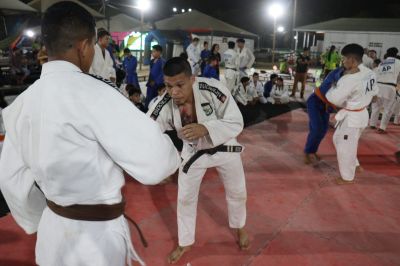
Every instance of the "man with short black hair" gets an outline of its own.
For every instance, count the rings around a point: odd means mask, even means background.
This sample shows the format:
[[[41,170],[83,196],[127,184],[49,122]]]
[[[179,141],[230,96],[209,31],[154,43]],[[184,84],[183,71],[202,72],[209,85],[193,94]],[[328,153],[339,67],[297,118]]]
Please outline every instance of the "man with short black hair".
[[[209,78],[213,78],[219,80],[219,76],[217,72],[218,61],[218,57],[214,55],[211,55],[208,59],[208,63],[205,68],[202,77]]]
[[[207,48],[209,48],[209,45],[207,41],[204,41],[203,46],[203,50],[201,52],[200,56],[202,61],[201,62],[201,73],[203,76],[204,70],[208,62],[209,57],[211,56],[211,51]]]
[[[296,62],[296,68],[294,82],[292,90],[290,97],[295,97],[297,90],[298,85],[299,81],[301,83],[300,98],[304,100],[304,93],[306,85],[307,76],[308,70],[308,66],[310,62],[309,51],[310,51],[308,47],[303,48],[303,53],[298,56]]]
[[[254,72],[252,76],[252,81],[251,79],[250,86],[251,90],[252,90],[256,91],[258,96],[258,100],[259,102],[264,104],[267,103],[266,97],[265,99],[263,93],[264,92],[263,85],[259,79],[259,73],[255,72]]]
[[[362,60],[364,50],[359,44],[348,44],[342,49],[343,63],[345,70],[345,75],[339,79],[336,86],[327,92],[326,97],[328,101],[338,107],[342,108],[335,116],[336,122],[336,129],[333,138],[334,143],[337,154],[337,158],[341,177],[337,178],[337,184],[348,184],[353,183],[356,169],[360,165],[357,156],[358,141],[363,131],[368,124],[369,116],[367,109],[373,98],[378,92],[378,90],[375,73],[363,65]]]
[[[116,72],[113,65],[114,63],[109,51],[107,49],[110,39],[110,34],[104,28],[99,28],[97,34],[97,42],[95,46],[95,52],[92,64],[90,69],[90,73],[111,81],[115,83],[116,79]]]
[[[41,77],[3,111],[6,134],[0,165],[0,187],[15,220],[29,235],[37,232],[36,255],[36,264],[43,266],[66,265],[81,265],[120,266],[131,265],[131,259],[145,265],[133,248],[127,221],[124,217],[125,202],[120,189],[125,185],[124,171],[143,184],[157,184],[165,177],[175,172],[180,163],[180,157],[168,136],[162,134],[158,125],[141,112],[122,95],[112,83],[88,74],[94,56],[95,32],[95,20],[89,12],[74,2],[65,1],[56,3],[47,9],[42,20],[42,35],[50,60],[43,65]],[[119,119],[122,115],[130,119]]]
[[[125,78],[125,83],[128,84],[132,84],[138,88],[140,88],[140,86],[138,81],[137,70],[136,72],[137,66],[137,57],[133,56],[129,48],[125,48],[124,51],[123,69],[124,69],[126,77]]]
[[[161,45],[154,45],[152,48],[152,56],[153,58],[150,63],[150,71],[147,84],[146,83],[147,88],[145,104],[146,108],[148,108],[150,102],[156,97],[157,97],[157,89],[160,85],[164,83],[164,79],[163,72],[162,70],[165,63],[165,61],[162,57],[162,52],[163,50]]]
[[[179,171],[178,186],[178,200],[177,213],[179,246],[167,257],[170,264],[178,261],[184,253],[188,251],[195,241],[196,210],[200,185],[206,170],[211,167],[216,167],[225,189],[228,208],[229,226],[235,229],[238,236],[240,249],[247,249],[249,245],[248,235],[244,229],[246,218],[246,198],[247,198],[244,172],[240,155],[243,147],[235,140],[243,128],[243,119],[235,102],[227,88],[219,80],[195,77],[192,73],[189,63],[180,57],[176,57],[167,61],[164,68],[164,78],[168,93],[149,110],[148,115],[158,122],[163,131],[176,129],[179,137],[183,140],[182,163]]]
[[[225,75],[226,85],[230,92],[232,93],[237,90],[238,82],[239,58],[237,52],[233,49],[235,49],[235,44],[233,41],[229,41],[228,44],[228,50],[226,50],[223,54],[223,56],[222,60],[224,61],[225,67]]]
[[[241,38],[237,40],[237,51],[239,59],[239,65],[240,77],[248,76],[247,71],[249,69],[252,67],[255,61],[255,57],[252,51],[246,47],[245,46],[245,40]]]
[[[192,71],[193,75],[197,76],[198,75],[199,75],[201,60],[201,53],[199,45],[199,38],[195,37],[194,39],[193,37],[192,43],[187,47],[186,52],[188,56],[188,60],[190,64]]]

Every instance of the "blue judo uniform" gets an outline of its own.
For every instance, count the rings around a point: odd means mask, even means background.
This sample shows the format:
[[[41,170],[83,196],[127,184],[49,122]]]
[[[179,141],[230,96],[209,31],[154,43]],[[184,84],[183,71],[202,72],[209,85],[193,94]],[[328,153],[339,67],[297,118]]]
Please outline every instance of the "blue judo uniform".
[[[217,70],[214,66],[213,68],[210,64],[207,64],[204,69],[202,76],[203,77],[209,78],[213,78],[219,80],[219,76],[217,72]]]
[[[329,114],[334,110],[330,107],[327,107],[327,104],[318,97],[315,92],[310,95],[307,101],[307,110],[309,118],[309,132],[306,143],[304,151],[307,155],[308,154],[316,153],[321,142],[325,136],[328,130],[329,126]],[[334,83],[338,81],[343,74],[344,70],[343,68],[338,68],[328,74],[323,82],[319,88],[320,93],[325,97],[326,94]]]
[[[134,56],[127,56],[123,61],[123,68],[126,74],[126,84],[131,84],[137,87],[138,88],[140,88],[138,80],[137,71],[136,73],[137,65],[137,58]]]
[[[147,90],[145,104],[146,108],[148,108],[148,106],[151,100],[158,96],[157,88],[162,84],[164,83],[163,67],[166,61],[162,58],[160,58],[156,60],[155,59],[151,60],[150,65],[150,70],[149,77],[148,81],[146,85],[147,86]]]
[[[205,73],[204,72],[204,68],[206,67],[207,63],[206,63],[208,59],[211,55],[211,51],[209,50],[204,50],[206,49],[202,50],[200,56],[202,60],[201,67],[201,74]]]

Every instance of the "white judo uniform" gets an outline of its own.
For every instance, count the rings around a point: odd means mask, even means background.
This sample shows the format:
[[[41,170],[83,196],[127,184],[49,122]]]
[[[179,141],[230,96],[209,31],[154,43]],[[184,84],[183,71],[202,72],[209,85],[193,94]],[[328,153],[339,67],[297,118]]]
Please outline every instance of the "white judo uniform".
[[[250,69],[253,65],[255,61],[255,57],[252,51],[246,47],[243,47],[243,49],[237,49],[237,52],[239,56],[239,62],[240,78],[248,76],[247,69]]]
[[[237,89],[234,93],[234,99],[239,103],[245,106],[250,102],[251,102],[256,98],[258,98],[258,94],[255,88],[250,86],[250,85],[245,88],[241,82]]]
[[[271,96],[267,98],[267,101],[273,104],[275,104],[278,100],[281,104],[285,104],[289,103],[290,99],[289,95],[289,91],[287,87],[288,86],[282,85],[284,86],[278,86],[275,84],[272,89],[270,95]]]
[[[327,100],[342,109],[336,114],[335,118],[337,122],[335,132],[333,138],[334,145],[337,152],[337,157],[339,166],[339,170],[342,178],[347,181],[353,181],[356,168],[359,164],[357,156],[358,141],[363,131],[368,124],[369,115],[366,108],[371,102],[372,98],[378,94],[378,90],[375,73],[360,63],[359,68],[360,72],[343,76],[337,83],[336,87],[331,88],[326,95]]]
[[[243,228],[246,220],[246,201],[247,197],[244,172],[240,154],[241,147],[236,138],[241,132],[243,128],[243,118],[235,102],[227,88],[219,80],[203,78],[196,78],[193,88],[197,121],[208,129],[209,135],[193,142],[183,139],[182,165],[179,171],[178,186],[178,202],[177,213],[179,246],[191,246],[195,241],[196,214],[199,190],[202,179],[207,169],[212,167],[216,167],[225,189],[228,208],[229,224],[231,228]],[[168,93],[147,113],[158,122],[163,131],[176,129],[179,137],[182,126],[179,108],[173,102]],[[231,151],[240,148],[234,152],[217,152],[213,154],[204,154],[194,162],[185,174],[184,168],[187,163],[197,151],[213,148],[223,144],[230,147]]]
[[[379,88],[378,100],[371,105],[372,109],[370,122],[370,126],[377,127],[380,112],[383,109],[382,117],[380,125],[380,129],[386,130],[393,112],[394,114],[398,110],[398,106],[400,103],[400,95],[396,95],[396,87],[400,82],[400,60],[392,57],[387,57],[379,66],[377,77],[378,84]]]
[[[3,145],[4,138],[5,134],[5,130],[3,122],[2,113],[2,108],[0,108],[0,156],[1,154],[1,153]]]
[[[363,64],[366,67],[370,69],[373,69],[373,66],[374,60],[371,58],[366,54],[364,54],[362,58]]]
[[[261,81],[257,81],[256,83],[256,85],[252,79],[250,82],[249,88],[250,86],[251,90],[255,90],[257,93],[257,97],[259,98],[259,102],[262,103],[266,103],[267,101],[263,94],[264,94],[264,90],[263,85]]]
[[[102,77],[102,78],[110,80],[110,78],[116,78],[116,72],[113,66],[113,61],[109,52],[106,48],[105,50],[105,54],[104,58],[103,55],[101,47],[97,43],[95,46],[95,52],[93,61],[89,72],[92,74]]]
[[[201,50],[198,44],[197,46],[192,43],[187,47],[186,51],[188,56],[188,60],[192,69],[192,74],[196,76],[199,75],[200,71],[201,57]]]
[[[127,99],[108,83],[83,73],[77,66],[65,61],[51,61],[43,65],[41,77],[25,91],[9,106],[3,112],[6,135],[0,163],[0,188],[17,223],[29,234],[37,232],[36,255],[36,264],[43,266],[68,265],[85,265],[117,266],[130,265],[133,258],[143,264],[132,245],[127,221],[122,215],[115,219],[106,221],[85,221],[68,219],[56,214],[46,206],[45,198],[62,206],[79,205],[114,204],[122,201],[121,189],[124,184],[124,170],[141,183],[146,184],[157,184],[180,166],[180,157],[168,136],[162,134],[158,125],[141,112]],[[37,188],[35,181],[43,192]]]
[[[225,65],[225,70],[224,77],[225,75],[226,85],[227,87],[230,91],[232,93],[235,91],[238,85],[239,71],[238,73],[239,67],[239,57],[237,53],[234,49],[229,49],[223,53],[223,59],[222,59]]]

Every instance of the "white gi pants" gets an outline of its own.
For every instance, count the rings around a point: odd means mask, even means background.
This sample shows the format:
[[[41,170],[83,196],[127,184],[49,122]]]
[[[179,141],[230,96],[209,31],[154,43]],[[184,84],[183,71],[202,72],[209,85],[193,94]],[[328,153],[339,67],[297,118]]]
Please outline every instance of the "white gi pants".
[[[383,107],[383,111],[380,125],[380,129],[385,130],[386,130],[392,115],[395,110],[396,104],[397,104],[395,91],[394,93],[393,91],[393,97],[388,98],[378,97],[377,101],[371,104],[371,113],[370,124],[368,125],[372,126],[377,127],[380,112]]]
[[[263,104],[269,103],[268,102],[268,98],[263,97],[265,96],[260,96],[259,98],[259,102]]]
[[[225,71],[225,75],[226,85],[229,90],[231,93],[231,94],[236,90],[239,85],[238,79],[238,75],[236,71],[230,69],[226,69]]]
[[[240,153],[233,153],[219,152],[214,155],[204,155],[197,160],[190,168],[187,174],[183,173],[182,166],[180,169],[178,181],[178,195],[177,212],[178,230],[179,246],[187,246],[192,245],[195,241],[195,234],[197,207],[200,185],[207,168],[216,167],[224,186],[228,208],[229,224],[230,228],[240,228],[244,227],[246,220],[246,203],[247,197],[244,172],[242,163]]]
[[[189,62],[191,66],[192,72],[193,75],[198,76],[200,72],[200,64],[197,62],[192,61],[190,60]]]
[[[288,96],[283,96],[279,98],[281,104],[285,104],[289,103],[290,99]],[[275,98],[271,97],[269,97],[268,96],[267,101],[273,104],[277,103],[276,102]]]
[[[82,221],[74,220],[62,217],[54,213],[47,207],[44,211],[38,228],[36,248],[36,263],[41,266],[67,266],[71,265],[88,266],[94,265],[99,266],[120,266],[131,265],[131,259],[135,260],[144,266],[144,264],[134,250],[131,241],[128,223],[123,216],[117,218],[109,221]]]
[[[337,153],[337,157],[339,168],[340,174],[343,179],[347,181],[352,181],[355,176],[356,167],[359,166],[359,162],[357,158],[358,141],[364,129],[365,128],[359,128],[349,127],[346,118],[343,119],[336,128],[333,138],[334,145]]]
[[[394,112],[393,111],[394,115],[394,119],[393,123],[397,125],[399,125],[400,123],[400,99],[397,99],[397,102],[395,103]]]

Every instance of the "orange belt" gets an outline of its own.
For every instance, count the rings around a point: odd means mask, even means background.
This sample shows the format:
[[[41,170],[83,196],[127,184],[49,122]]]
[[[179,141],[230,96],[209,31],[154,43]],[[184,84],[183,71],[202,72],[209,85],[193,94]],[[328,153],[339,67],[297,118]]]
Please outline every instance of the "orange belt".
[[[328,106],[326,107],[331,107],[336,110],[337,108],[336,106],[329,102],[325,96],[323,95],[322,94],[319,87],[315,88],[314,92],[317,97],[323,102]]]
[[[355,112],[359,112],[364,110],[365,109],[367,108],[365,107],[358,109],[352,109],[342,108],[345,109],[346,111]]]
[[[5,135],[0,135],[0,142],[4,141],[5,137]]]

